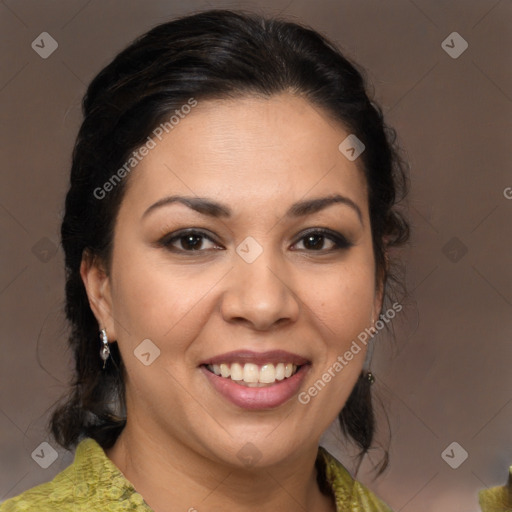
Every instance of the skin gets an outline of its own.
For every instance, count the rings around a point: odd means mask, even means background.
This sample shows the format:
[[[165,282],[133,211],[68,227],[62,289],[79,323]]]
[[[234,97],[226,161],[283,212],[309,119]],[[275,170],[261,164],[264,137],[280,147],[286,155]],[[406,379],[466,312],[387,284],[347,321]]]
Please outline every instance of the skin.
[[[81,273],[98,325],[106,328],[111,342],[117,340],[126,369],[127,425],[108,455],[156,512],[185,510],[212,511],[232,509],[239,511],[335,511],[334,502],[319,491],[314,463],[320,438],[343,407],[361,371],[366,352],[364,348],[305,406],[294,397],[279,407],[262,411],[248,411],[231,404],[213,389],[198,365],[209,357],[239,349],[262,351],[281,349],[306,357],[312,364],[299,392],[307,390],[350,346],[359,333],[370,326],[380,310],[382,294],[376,283],[366,184],[359,161],[349,162],[337,148],[349,132],[303,98],[286,93],[272,97],[202,102],[151,150],[130,175],[115,226],[112,258],[108,270],[99,260],[84,256]],[[231,208],[232,216],[215,218],[195,211],[177,202],[143,213],[161,198],[175,194],[210,198]],[[290,219],[284,213],[297,201],[328,196],[336,193],[349,198],[359,207],[361,219],[351,206],[337,202],[317,212]],[[199,250],[191,251],[182,238],[167,247],[157,244],[164,236],[186,228],[203,229],[214,241],[199,237]],[[330,239],[320,237],[309,243],[302,232],[309,228],[327,228],[347,238],[353,246],[338,249]],[[160,356],[147,367],[133,354],[135,348],[147,337],[160,349]],[[235,249],[249,235],[261,245],[263,252],[252,264],[244,261]],[[250,467],[236,455],[247,442],[256,446],[261,459]]]

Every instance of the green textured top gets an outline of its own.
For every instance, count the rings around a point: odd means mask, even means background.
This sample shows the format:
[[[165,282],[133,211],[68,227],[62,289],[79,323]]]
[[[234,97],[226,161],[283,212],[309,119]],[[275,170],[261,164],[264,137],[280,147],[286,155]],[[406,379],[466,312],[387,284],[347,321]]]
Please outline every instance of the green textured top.
[[[34,487],[4,502],[0,507],[0,512],[17,512],[26,511],[49,512],[86,512],[95,511],[116,512],[125,511],[152,512],[152,510],[119,469],[106,455],[101,446],[91,438],[85,438],[77,446],[73,463],[55,476],[54,480]],[[381,501],[360,483],[354,480],[340,462],[327,452],[323,447],[319,447],[319,453],[325,464],[326,477],[334,493],[338,512],[392,512],[390,508]]]
[[[508,485],[496,487],[480,491],[479,496],[479,501],[482,511],[483,512],[512,512],[512,466],[510,466],[509,471]]]

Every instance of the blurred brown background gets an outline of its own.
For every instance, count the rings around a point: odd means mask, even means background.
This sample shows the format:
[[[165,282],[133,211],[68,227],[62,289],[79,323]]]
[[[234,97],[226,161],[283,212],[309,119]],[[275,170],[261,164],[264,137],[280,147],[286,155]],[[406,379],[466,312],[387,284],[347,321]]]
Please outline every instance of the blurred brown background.
[[[412,190],[408,201],[413,230],[412,245],[403,253],[407,263],[407,283],[412,296],[395,324],[398,337],[394,343],[383,334],[376,339],[373,367],[377,380],[375,388],[387,406],[392,432],[390,470],[374,482],[367,472],[360,477],[398,512],[477,512],[477,490],[504,483],[512,460],[512,407],[511,336],[512,274],[510,270],[512,195],[511,151],[512,117],[512,2],[508,0],[390,0],[366,0],[178,1],[6,0],[0,3],[0,102],[1,106],[0,255],[1,375],[0,398],[0,502],[52,477],[71,462],[73,455],[55,446],[57,458],[46,470],[30,456],[42,442],[51,442],[44,430],[50,408],[64,391],[71,367],[63,315],[63,264],[58,235],[73,143],[81,119],[80,102],[88,82],[123,47],[146,30],[177,15],[210,8],[236,8],[283,15],[307,24],[331,37],[353,59],[367,69],[376,100],[382,105],[389,124],[395,127],[411,167]],[[324,439],[330,449],[352,468],[334,429]]]

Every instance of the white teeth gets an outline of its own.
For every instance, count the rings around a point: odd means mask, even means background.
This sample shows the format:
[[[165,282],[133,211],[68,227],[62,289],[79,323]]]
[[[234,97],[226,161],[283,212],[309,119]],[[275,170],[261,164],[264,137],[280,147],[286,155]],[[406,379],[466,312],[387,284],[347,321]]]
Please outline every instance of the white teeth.
[[[230,367],[226,364],[221,364],[220,367],[220,375],[225,378],[229,377],[230,375]],[[214,373],[216,373],[215,370]]]
[[[285,377],[285,365],[282,363],[278,363],[280,364],[277,364],[275,369],[276,371],[276,380],[283,380]]]
[[[273,364],[269,363],[270,364],[263,365],[260,370],[259,373],[259,381],[263,383],[271,383],[275,381],[276,379],[276,373],[275,368]]]
[[[292,376],[297,370],[297,366],[291,363],[281,363],[275,364],[269,363],[259,366],[253,363],[247,363],[243,365],[236,363],[231,364],[224,363],[220,364],[208,365],[208,368],[215,374],[224,378],[231,378],[231,380],[236,381],[240,384],[250,387],[263,387],[267,384],[272,384],[277,381],[281,381]]]
[[[259,369],[257,365],[255,364],[248,363],[244,365],[243,372],[243,380],[247,383],[257,383],[259,380]]]
[[[237,380],[235,381],[243,380],[243,370],[241,365],[237,363],[233,363],[231,366],[230,371],[230,376],[232,380]]]

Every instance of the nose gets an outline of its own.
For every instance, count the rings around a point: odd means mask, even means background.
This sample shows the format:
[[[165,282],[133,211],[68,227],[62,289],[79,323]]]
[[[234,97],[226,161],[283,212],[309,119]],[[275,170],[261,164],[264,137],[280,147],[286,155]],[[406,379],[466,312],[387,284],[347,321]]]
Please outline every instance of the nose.
[[[266,255],[269,251],[264,251],[253,263],[248,263],[235,254],[235,266],[227,277],[226,289],[222,296],[221,311],[223,317],[227,322],[245,324],[255,330],[267,330],[279,325],[295,322],[298,318],[300,307],[300,301],[294,291],[293,281],[283,265],[279,266]]]

